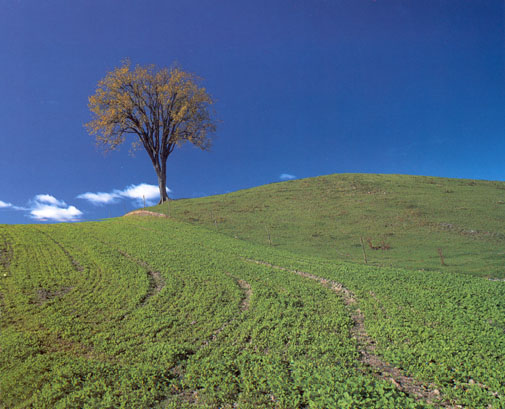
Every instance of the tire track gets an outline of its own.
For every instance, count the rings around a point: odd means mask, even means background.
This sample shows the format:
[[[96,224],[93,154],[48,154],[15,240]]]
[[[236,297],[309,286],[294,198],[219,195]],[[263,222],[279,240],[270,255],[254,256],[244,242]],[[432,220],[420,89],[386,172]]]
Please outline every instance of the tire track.
[[[142,260],[136,258],[127,253],[127,252],[120,249],[115,250],[124,257],[142,267],[146,269],[149,281],[149,288],[147,292],[144,296],[140,301],[140,306],[144,306],[150,298],[156,295],[164,288],[165,284],[164,280],[160,272],[153,269],[149,264]]]
[[[235,277],[229,273],[224,273],[228,276],[235,280],[237,284],[243,292],[244,296],[239,306],[240,310],[240,315],[226,322],[219,328],[213,332],[211,336],[202,343],[202,347],[207,347],[211,342],[215,341],[220,333],[226,328],[234,322],[244,313],[249,309],[250,305],[250,299],[252,295],[252,290],[250,284],[244,280]]]
[[[298,270],[292,270],[284,267],[278,266],[262,261],[250,259],[245,259],[245,261],[262,265],[296,274],[303,277],[316,281],[338,294],[342,296],[345,305],[349,307],[351,311],[351,317],[354,323],[351,333],[352,337],[356,339],[360,356],[360,362],[370,368],[372,375],[379,379],[388,381],[393,384],[396,388],[419,399],[424,399],[427,403],[446,408],[458,408],[462,406],[453,406],[448,402],[441,399],[440,392],[436,385],[431,383],[427,385],[411,377],[404,374],[401,370],[386,362],[376,355],[376,347],[375,342],[367,333],[364,324],[364,315],[357,306],[357,301],[355,295],[348,289],[344,287],[341,283]]]
[[[37,299],[37,304],[42,305],[51,299],[59,296],[63,296],[75,288],[72,286],[65,286],[57,290],[53,290],[51,291],[44,288],[39,288],[36,293]],[[72,255],[62,244],[55,239],[48,233],[44,231],[39,228],[35,230],[47,238],[58,246],[69,260],[73,267],[77,272],[83,272],[84,268]]]
[[[239,315],[226,322],[219,328],[213,331],[211,335],[201,343],[201,346],[194,351],[191,355],[187,357],[185,361],[189,361],[190,357],[196,355],[199,351],[209,347],[217,338],[220,333],[240,318],[250,307],[250,302],[253,292],[251,286],[247,281],[238,278],[227,272],[225,272],[226,275],[233,279],[243,292],[243,297],[239,305],[240,313]],[[180,389],[177,388],[172,398],[175,396],[179,401],[188,404],[196,404],[198,401],[198,391],[194,390]],[[172,374],[181,381],[184,376],[183,364],[181,363],[172,369]],[[165,403],[170,402],[167,399]]]
[[[96,237],[93,238],[105,246],[119,253],[120,255],[134,263],[142,267],[146,270],[149,283],[149,288],[145,295],[141,298],[140,302],[140,306],[144,306],[148,301],[152,297],[158,294],[165,286],[165,282],[160,272],[154,269],[146,262],[135,257],[131,255],[127,252],[117,247],[110,243],[106,242]],[[128,313],[123,316],[124,319],[128,314]]]
[[[252,294],[252,290],[250,284],[244,280],[240,279],[237,279],[237,283],[244,293],[244,297],[240,305],[240,308],[242,312],[244,312],[248,310],[250,306],[250,301]]]
[[[37,231],[49,239],[53,242],[60,248],[70,261],[74,268],[79,272],[83,272],[84,270],[83,266],[78,263],[77,261],[62,244],[55,239],[48,233],[40,229],[37,229]]]

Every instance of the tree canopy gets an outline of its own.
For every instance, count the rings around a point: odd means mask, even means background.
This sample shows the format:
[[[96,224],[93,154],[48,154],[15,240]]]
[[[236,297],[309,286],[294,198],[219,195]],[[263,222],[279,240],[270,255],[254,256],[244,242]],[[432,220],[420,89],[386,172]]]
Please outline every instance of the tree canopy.
[[[124,142],[129,134],[133,135],[132,145],[134,149],[143,146],[150,158],[157,174],[160,191],[160,203],[169,199],[166,190],[166,160],[176,147],[188,142],[204,150],[208,150],[217,125],[212,108],[214,101],[204,88],[199,86],[200,78],[193,74],[175,67],[158,69],[155,65],[136,66],[133,70],[129,61],[125,61],[121,66],[108,73],[98,84],[95,94],[89,97],[89,108],[93,116],[92,120],[85,125],[90,134],[95,135],[97,143],[107,150],[115,150]]]

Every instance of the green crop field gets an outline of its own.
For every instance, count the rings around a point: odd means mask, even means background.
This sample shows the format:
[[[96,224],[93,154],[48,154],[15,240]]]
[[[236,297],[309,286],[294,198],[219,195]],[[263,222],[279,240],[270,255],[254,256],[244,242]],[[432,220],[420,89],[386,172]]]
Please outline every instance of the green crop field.
[[[505,282],[487,278],[503,278],[505,189],[504,183],[374,175],[345,175],[286,182],[212,198],[176,201],[155,209],[171,217],[132,216],[96,222],[52,225],[0,225],[0,408],[415,408],[434,407],[505,408]],[[360,237],[364,238],[368,264],[364,264]],[[369,236],[373,246],[386,244],[391,248],[374,250],[367,243]],[[437,248],[441,248],[447,266],[442,266]]]

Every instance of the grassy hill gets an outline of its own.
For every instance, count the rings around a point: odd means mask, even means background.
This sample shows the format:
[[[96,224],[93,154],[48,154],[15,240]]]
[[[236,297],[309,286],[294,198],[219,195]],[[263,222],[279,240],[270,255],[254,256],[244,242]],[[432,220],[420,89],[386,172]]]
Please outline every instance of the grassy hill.
[[[466,269],[456,269],[450,251],[474,243],[487,252],[489,260],[499,260],[490,249],[501,242],[499,218],[501,183],[445,180],[419,184],[423,178],[345,175],[271,185],[220,197],[170,203],[170,214],[194,220],[190,223],[166,217],[130,216],[101,222],[51,225],[0,226],[0,408],[423,408],[442,407],[505,408],[505,282],[476,277],[490,273],[478,268],[478,261],[462,262]],[[420,244],[427,253],[429,237],[447,237],[454,247],[444,247],[449,266],[441,272],[364,265],[360,257],[361,248],[348,245],[357,253],[355,263],[334,260],[334,245],[311,235],[317,222],[323,238],[339,225],[351,237],[366,226],[368,234],[381,228],[376,219],[394,220],[413,204],[429,224],[423,225],[408,219],[390,229],[390,250],[368,250],[370,263],[387,264],[377,257],[391,257],[389,264],[416,263],[405,259],[407,244],[416,242],[413,231],[424,232]],[[336,213],[335,202],[346,206],[348,216],[361,221],[357,227],[340,215],[339,222],[325,228],[320,215]],[[459,197],[460,208],[474,206],[475,224],[464,217],[464,211],[442,206],[444,196]],[[361,218],[358,205],[368,203],[361,211],[374,215],[372,204],[379,201],[389,215]],[[380,180],[389,190],[364,190],[373,180]],[[393,180],[416,187],[402,198],[401,186]],[[331,196],[309,213],[318,201],[309,194]],[[271,230],[272,247],[265,238],[264,220]],[[450,223],[453,228],[430,230],[437,223]],[[395,216],[392,207],[395,200],[404,202]],[[434,216],[428,211],[438,203],[442,207]],[[479,201],[474,191],[486,196]],[[462,234],[468,228],[477,233]],[[304,236],[309,249],[303,249]]]
[[[390,266],[421,270],[438,270],[492,277],[505,277],[505,182],[497,182],[400,175],[340,174],[271,184],[223,195],[194,199],[177,200],[150,209],[190,223],[204,225],[231,236],[256,243],[270,245],[299,254],[320,256],[330,260],[341,260],[364,264],[364,258],[360,238],[363,238],[368,263],[377,266]]]

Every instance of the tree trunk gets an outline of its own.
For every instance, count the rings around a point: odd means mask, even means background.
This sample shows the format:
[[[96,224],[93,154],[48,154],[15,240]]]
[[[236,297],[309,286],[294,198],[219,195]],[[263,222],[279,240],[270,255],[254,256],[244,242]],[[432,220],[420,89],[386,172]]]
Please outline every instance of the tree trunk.
[[[158,182],[160,193],[160,200],[158,204],[161,204],[169,200],[168,195],[166,189],[166,166],[162,164],[161,169],[156,169],[157,174],[158,178]]]

